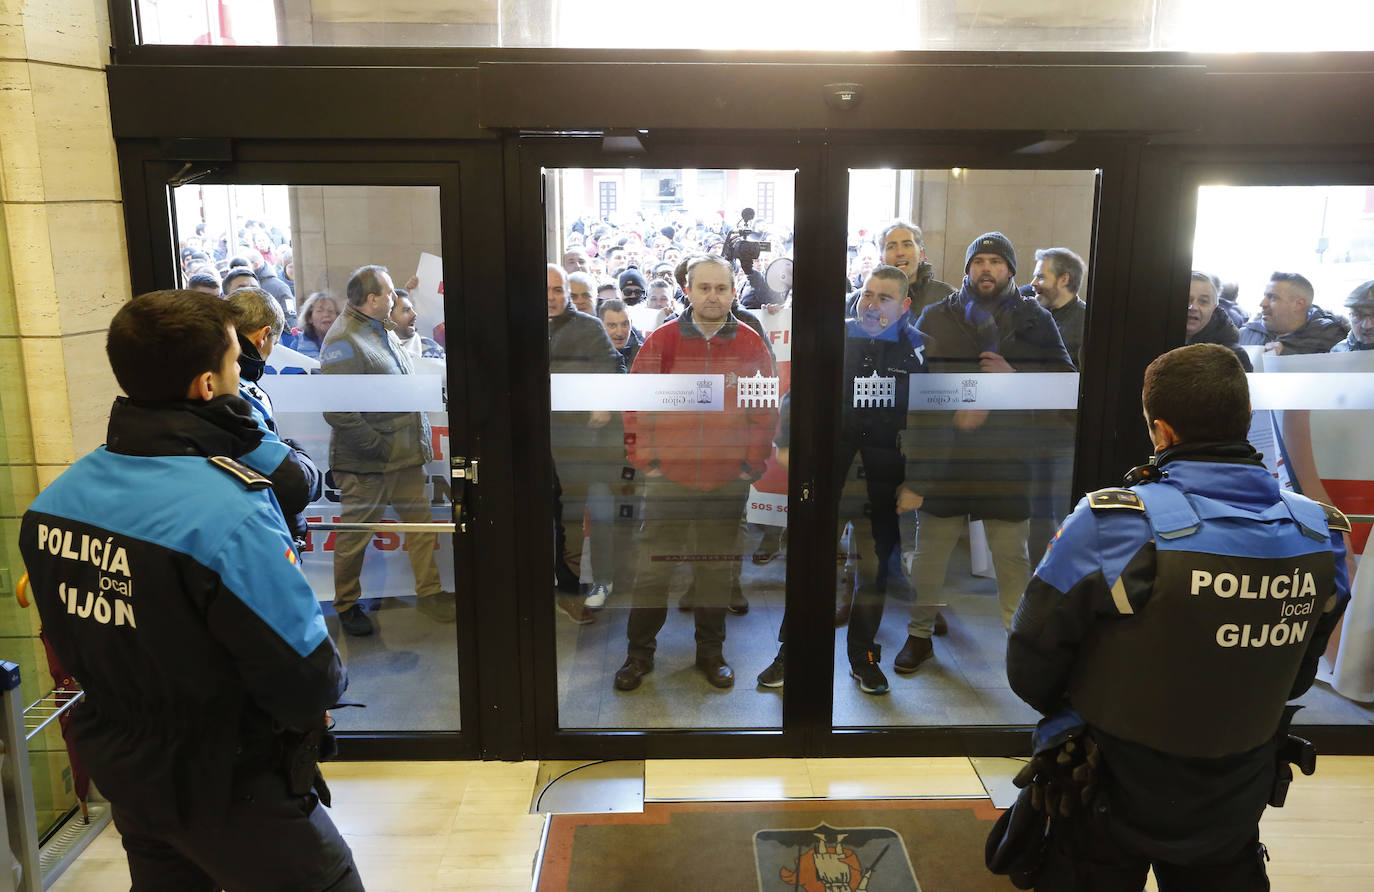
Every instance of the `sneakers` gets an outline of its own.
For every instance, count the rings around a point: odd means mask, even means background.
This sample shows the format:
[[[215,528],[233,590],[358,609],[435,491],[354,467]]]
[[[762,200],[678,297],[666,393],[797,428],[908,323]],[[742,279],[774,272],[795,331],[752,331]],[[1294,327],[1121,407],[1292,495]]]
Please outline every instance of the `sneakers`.
[[[759,686],[772,689],[782,688],[784,684],[784,656],[780,653],[766,669],[757,676],[757,682]]]
[[[920,638],[909,635],[904,645],[893,662],[893,668],[900,674],[909,674],[917,671],[919,664],[933,656],[933,647],[930,638]]]
[[[418,612],[432,621],[440,623],[448,623],[456,621],[456,602],[455,593],[442,591],[433,595],[417,597],[416,608]]]
[[[739,616],[747,614],[749,610],[749,604],[747,600],[740,589],[737,586],[731,593],[731,598],[727,608],[728,614]]]
[[[356,603],[338,614],[340,626],[346,634],[356,637],[371,635],[374,630],[373,624],[360,605]]]
[[[573,622],[580,625],[594,622],[594,618],[581,598],[561,592],[555,592],[555,605],[557,609]]]
[[[605,604],[613,589],[613,585],[608,583],[606,584],[594,584],[584,602],[585,607],[594,610],[602,608]]]
[[[698,657],[696,661],[696,668],[704,674],[708,683],[717,688],[728,688],[734,685],[734,673],[721,655],[706,657]]]
[[[863,659],[857,660],[851,660],[851,676],[858,681],[860,689],[865,693],[875,695],[887,693],[889,689],[887,678],[878,665],[878,658],[876,653],[870,650],[865,653]]]
[[[616,690],[625,691],[630,691],[639,687],[643,676],[653,671],[653,662],[635,657],[629,656],[614,676],[613,686]]]

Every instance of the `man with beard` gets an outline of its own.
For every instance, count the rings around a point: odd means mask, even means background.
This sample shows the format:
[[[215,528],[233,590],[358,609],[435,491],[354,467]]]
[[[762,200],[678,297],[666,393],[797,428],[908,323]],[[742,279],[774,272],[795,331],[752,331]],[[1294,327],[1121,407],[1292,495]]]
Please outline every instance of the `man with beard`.
[[[911,300],[911,313],[917,316],[928,306],[937,302],[955,291],[951,286],[933,278],[933,267],[925,260],[925,249],[922,231],[914,224],[900,219],[893,222],[879,234],[878,243],[882,253],[882,264],[896,268],[907,276],[909,281],[908,296]],[[846,303],[846,317],[851,318],[856,315],[857,307],[862,288],[851,293]]]
[[[1243,367],[1248,372],[1254,370],[1246,350],[1238,346],[1239,333],[1226,311],[1218,312],[1219,302],[1215,284],[1211,276],[1203,272],[1193,271],[1191,276],[1186,331],[1186,344],[1213,343],[1228,347],[1235,352]]]
[[[1035,251],[1036,261],[1031,284],[1037,301],[1052,315],[1071,360],[1081,369],[1081,350],[1086,312],[1086,304],[1078,295],[1087,268],[1081,256],[1067,248],[1059,247]]]
[[[893,663],[898,673],[910,673],[933,654],[934,603],[941,591],[950,555],[970,520],[982,520],[995,567],[1003,621],[1008,627],[1031,572],[1027,547],[1031,470],[1024,446],[1031,415],[1025,411],[957,410],[912,413],[912,435],[901,440],[907,459],[907,481],[898,500],[899,511],[919,509],[914,575],[916,596],[912,603],[908,640]],[[935,341],[925,356],[931,372],[996,373],[1074,371],[1052,316],[1032,298],[1021,296],[1014,280],[1016,257],[1012,243],[1001,232],[990,232],[975,238],[968,248],[962,289],[925,309],[916,326]]]
[[[1356,287],[1346,299],[1345,306],[1350,309],[1352,328],[1348,338],[1332,348],[1330,352],[1347,352],[1367,350],[1374,350],[1374,280],[1370,280]]]

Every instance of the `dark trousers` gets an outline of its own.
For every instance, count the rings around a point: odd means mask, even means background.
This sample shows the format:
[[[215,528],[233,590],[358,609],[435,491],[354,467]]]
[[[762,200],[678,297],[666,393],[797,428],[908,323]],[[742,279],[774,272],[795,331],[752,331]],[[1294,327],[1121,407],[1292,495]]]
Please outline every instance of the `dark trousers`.
[[[877,650],[874,641],[881,623],[894,555],[900,544],[899,518],[896,512],[896,490],[904,478],[904,458],[896,448],[871,446],[841,441],[837,455],[836,476],[844,480],[839,509],[839,527],[853,522],[848,551],[857,558],[854,600],[847,630],[847,651],[851,662],[864,659],[868,652]],[[777,640],[785,642],[786,613]]]
[[[704,493],[660,477],[646,479],[644,511],[638,542],[638,566],[627,629],[629,656],[652,661],[656,646],[656,637],[667,618],[668,589],[674,566],[685,561],[693,566],[695,637],[698,657],[721,656],[724,647],[726,607],[729,601],[733,567],[740,562],[739,520],[748,492],[748,483],[735,480],[716,490]]]
[[[847,632],[847,649],[850,660],[862,659],[866,652],[875,650],[874,641],[881,622],[894,553],[899,548],[900,534],[896,505],[896,490],[904,478],[904,459],[897,449],[862,446],[848,446],[841,457],[845,468],[845,485],[841,495],[840,519],[853,521],[850,550],[858,554],[854,599]],[[852,461],[857,453],[861,464]]]
[[[1258,840],[1258,825],[1252,839],[1238,849],[1220,852],[1197,863],[1181,865],[1151,858],[1123,842],[1112,831],[1109,816],[1078,815],[1074,818],[1058,820],[1051,832],[1051,841],[1034,888],[1039,892],[1140,892],[1144,887],[1148,873],[1153,867],[1160,892],[1268,892],[1270,886],[1264,867],[1264,854]]]
[[[314,794],[291,796],[280,773],[261,768],[235,778],[228,814],[222,821],[191,820],[191,826],[170,829],[154,826],[135,809],[112,805],[112,816],[127,854],[133,892],[314,892],[361,892],[364,888],[350,850]]]

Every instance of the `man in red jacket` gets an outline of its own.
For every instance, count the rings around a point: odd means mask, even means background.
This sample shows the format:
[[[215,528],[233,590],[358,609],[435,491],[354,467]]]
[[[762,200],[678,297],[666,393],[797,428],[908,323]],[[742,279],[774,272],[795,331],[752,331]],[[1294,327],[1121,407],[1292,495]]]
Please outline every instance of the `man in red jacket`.
[[[655,388],[655,396],[670,410],[624,412],[627,457],[645,479],[645,506],[639,544],[639,570],[628,625],[628,657],[613,679],[616,690],[634,690],[653,668],[656,635],[666,620],[669,577],[675,564],[683,560],[695,562],[697,596],[694,603],[698,667],[715,688],[732,687],[734,674],[724,659],[725,619],[731,580],[731,564],[739,560],[738,526],[750,483],[762,475],[777,421],[776,399],[739,398],[740,379],[774,376],[773,363],[763,339],[730,315],[734,295],[732,266],[719,257],[706,255],[689,267],[687,290],[692,306],[680,317],[659,327],[646,340],[635,359],[632,374],[691,375]]]

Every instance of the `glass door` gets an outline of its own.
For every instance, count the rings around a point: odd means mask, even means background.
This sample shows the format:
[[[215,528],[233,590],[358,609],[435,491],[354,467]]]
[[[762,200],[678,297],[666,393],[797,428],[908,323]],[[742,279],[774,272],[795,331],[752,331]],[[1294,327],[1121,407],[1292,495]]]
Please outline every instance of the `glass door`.
[[[1305,707],[1294,720],[1302,725],[1369,726],[1374,720],[1374,649],[1370,645],[1374,620],[1367,607],[1374,577],[1365,557],[1374,513],[1374,464],[1366,445],[1374,416],[1374,193],[1369,176],[1325,179],[1320,169],[1308,172],[1307,182],[1282,185],[1210,170],[1199,173],[1193,199],[1196,209],[1188,287],[1175,289],[1175,312],[1186,307],[1185,343],[1221,343],[1236,351],[1248,371],[1254,412],[1249,438],[1282,489],[1291,489],[1342,509],[1353,522],[1346,559],[1353,600],[1319,664],[1316,682],[1298,702]],[[1285,237],[1260,250],[1255,244],[1275,218],[1286,221]]]
[[[784,427],[791,367],[794,170],[564,167],[545,169],[550,260],[546,269],[556,562],[553,568],[560,727],[588,729],[781,728],[782,698],[757,695],[782,688],[781,663],[772,667],[783,612],[787,537],[787,431]]]
[[[530,519],[551,533],[547,563],[534,568],[532,615],[544,626],[535,646],[541,747],[558,754],[622,752],[640,757],[662,739],[694,750],[779,755],[798,751],[800,718],[784,700],[784,609],[800,586],[789,530],[789,411],[793,378],[794,263],[811,236],[801,232],[795,203],[809,182],[815,195],[815,154],[756,146],[661,150],[628,159],[604,154],[586,141],[523,146],[522,183],[538,184],[521,210],[538,221],[544,242],[521,250],[523,290],[513,307],[548,356],[547,377],[527,381],[548,402],[550,439],[530,461],[549,470],[530,492],[541,503]]]
[[[168,186],[177,284],[234,304],[246,359],[241,361],[241,392],[267,432],[308,456],[321,475],[320,490],[295,518],[300,566],[315,591],[350,678],[344,706],[332,712],[339,732],[355,741],[402,735],[447,753],[472,712],[466,653],[473,636],[474,584],[465,539],[478,532],[474,504],[480,464],[473,456],[460,296],[463,277],[457,254],[458,169],[456,165],[368,165],[240,164],[194,181]]]
[[[844,374],[835,475],[842,482],[837,521],[840,533],[834,574],[836,635],[834,721],[836,728],[1033,724],[1036,714],[1009,690],[1005,674],[1005,633],[1035,565],[1075,500],[1072,481],[1085,324],[1094,285],[1091,266],[1099,174],[1097,170],[1029,170],[962,167],[936,168],[849,168],[845,290],[833,294],[833,314],[844,319]]]

